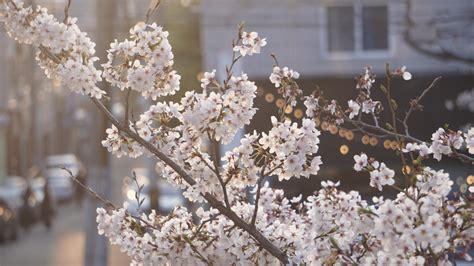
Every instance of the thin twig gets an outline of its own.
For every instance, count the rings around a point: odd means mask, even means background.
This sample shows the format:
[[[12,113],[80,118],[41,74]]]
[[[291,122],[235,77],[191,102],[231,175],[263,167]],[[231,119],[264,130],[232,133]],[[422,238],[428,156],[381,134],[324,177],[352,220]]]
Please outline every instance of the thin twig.
[[[369,124],[362,121],[353,120],[348,118],[344,118],[344,122],[351,123],[360,126],[361,128],[370,129],[370,130],[384,134],[393,138],[399,137],[405,139],[405,141],[414,142],[412,143],[420,144],[425,142],[421,140],[412,136],[410,136],[398,133],[395,133],[386,129]],[[474,158],[464,154],[453,151],[453,153],[450,157],[456,158],[463,162],[467,163],[474,164]]]
[[[219,160],[218,153],[218,143],[214,140],[210,138],[213,152],[213,160],[215,172],[219,182],[222,188],[223,193],[224,197],[224,201],[227,207],[230,208],[231,205],[230,204],[228,197],[227,189],[219,170],[219,165],[218,158]]]
[[[408,124],[408,120],[410,116],[415,109],[419,108],[419,103],[427,93],[437,85],[439,81],[442,77],[440,76],[436,78],[435,78],[429,86],[415,99],[410,102],[410,106],[408,111],[407,111],[403,120],[402,123],[404,126],[406,135],[409,136]]]
[[[150,0],[149,6],[147,11],[146,14],[145,23],[148,23],[151,17],[157,9],[160,4],[161,1],[159,0]]]
[[[110,210],[118,210],[119,208],[114,205],[111,201],[105,199],[101,196],[98,193],[88,186],[79,181],[68,168],[64,167],[59,167],[62,169],[66,171],[69,175],[71,179],[89,194],[97,200],[101,202]],[[158,230],[160,229],[139,217],[131,214],[126,210],[125,211],[126,215],[131,217],[142,222],[148,226],[149,227]]]
[[[263,166],[261,171],[261,175],[259,179],[257,181],[257,190],[256,194],[255,205],[253,215],[251,221],[251,225],[255,227],[256,219],[258,213],[260,196],[261,192],[261,187],[263,180],[266,176],[265,175],[264,176],[265,170],[269,162],[268,160]]]
[[[69,17],[69,10],[71,5],[71,1],[73,0],[68,0],[68,1],[64,9],[64,18],[63,23],[66,24]]]
[[[131,92],[131,90],[129,87],[127,90],[125,101],[125,107],[124,122],[125,126],[128,126],[129,124],[129,100]]]
[[[205,225],[210,222],[214,221],[220,214],[216,214],[218,215],[215,215],[211,217],[210,218],[203,221],[201,221],[201,222],[197,229],[196,230],[196,231],[191,238],[191,240],[194,240],[199,234],[204,226]]]
[[[399,147],[398,147],[400,158],[403,168],[402,173],[405,178],[404,179],[405,184],[408,184],[409,178],[408,174],[405,170],[407,165],[404,153],[401,151],[402,147],[402,143],[404,140],[403,138],[402,140],[398,134],[397,127],[396,104],[395,100],[391,98],[391,83],[392,75],[390,72],[389,65],[387,62],[386,67],[386,81],[387,83],[385,95],[386,95],[389,107],[390,113],[391,111],[392,122],[393,134],[394,132],[397,143],[399,143]]]
[[[118,208],[110,201],[105,199],[101,196],[98,193],[88,186],[84,184],[75,177],[72,172],[68,168],[64,167],[59,167],[69,173],[70,178],[84,190],[87,192],[96,199],[104,204],[106,208],[108,208],[113,210],[117,210]]]
[[[251,224],[254,228],[255,226],[256,220],[258,212],[259,207],[259,203],[261,192],[261,185],[264,177],[263,176],[259,178],[257,182],[257,188],[254,210],[251,221]]]

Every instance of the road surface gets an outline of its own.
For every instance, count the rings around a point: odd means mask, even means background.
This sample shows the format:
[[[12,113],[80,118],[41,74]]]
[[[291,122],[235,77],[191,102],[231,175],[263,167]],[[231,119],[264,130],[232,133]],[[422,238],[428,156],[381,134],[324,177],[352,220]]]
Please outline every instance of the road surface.
[[[74,204],[60,206],[52,227],[49,231],[41,224],[36,224],[28,234],[22,232],[17,241],[0,244],[0,266],[84,266],[85,238],[84,226],[85,222],[84,208],[79,207]],[[108,265],[120,266],[123,265],[129,265],[129,259],[115,247],[109,247],[109,258]]]

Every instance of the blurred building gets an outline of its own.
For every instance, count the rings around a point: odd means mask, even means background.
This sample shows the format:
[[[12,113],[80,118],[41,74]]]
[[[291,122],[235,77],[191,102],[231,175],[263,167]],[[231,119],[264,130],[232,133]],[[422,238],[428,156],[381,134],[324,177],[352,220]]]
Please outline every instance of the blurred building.
[[[411,119],[412,133],[422,139],[429,139],[433,131],[448,122],[452,128],[458,128],[469,122],[473,122],[472,113],[460,110],[449,112],[445,107],[446,99],[455,99],[458,93],[474,87],[474,1],[468,0],[449,1],[437,0],[397,1],[391,0],[260,0],[202,0],[199,10],[201,15],[201,42],[203,53],[203,71],[216,70],[223,73],[232,56],[231,41],[236,38],[238,24],[244,20],[247,31],[257,31],[260,36],[267,38],[268,45],[261,49],[263,53],[242,59],[238,67],[259,85],[258,111],[248,130],[269,130],[269,115],[277,115],[278,97],[276,91],[268,79],[274,62],[270,55],[275,53],[280,66],[287,66],[301,73],[298,83],[307,96],[317,85],[323,89],[326,97],[343,103],[356,96],[354,77],[363,72],[365,66],[372,66],[378,78],[373,90],[374,96],[382,100],[378,86],[384,80],[385,64],[389,63],[392,69],[406,65],[414,78],[408,82],[395,81],[393,93],[399,101],[399,110],[405,110],[410,99],[415,98],[437,76],[444,76],[437,88],[431,91],[429,100],[421,103],[425,106],[424,113],[416,112]],[[355,175],[351,168],[353,155],[363,150],[382,160],[397,162],[398,158],[384,151],[393,149],[393,140],[370,138],[359,133],[347,134],[336,127],[322,127],[328,132],[322,135],[320,151],[324,162],[324,178],[336,178]],[[286,115],[294,120],[300,118],[305,110],[303,106],[297,106]],[[298,185],[308,187],[311,192],[314,186]]]
[[[267,37],[268,44],[261,56],[244,60],[243,66],[246,72],[251,73],[257,77],[267,77],[273,61],[267,54],[273,53],[277,56],[280,64],[293,67],[306,77],[348,76],[352,77],[361,72],[362,66],[371,66],[383,73],[383,66],[388,61],[394,66],[407,65],[412,72],[419,74],[472,72],[474,61],[472,39],[474,35],[472,24],[473,20],[474,2],[469,0],[448,1],[438,0],[404,1],[382,0],[262,0],[258,1],[242,0],[203,0],[201,7],[202,44],[204,53],[204,68],[209,69],[217,67],[220,54],[229,54],[229,43],[235,36],[238,23],[242,21],[246,23],[248,30],[258,31],[261,36]],[[428,51],[438,52],[441,56],[449,52],[470,58],[470,64],[463,64],[447,57],[442,62],[435,57],[420,52],[407,43],[405,37],[407,33],[419,46],[426,46]],[[407,2],[412,3],[409,8]]]

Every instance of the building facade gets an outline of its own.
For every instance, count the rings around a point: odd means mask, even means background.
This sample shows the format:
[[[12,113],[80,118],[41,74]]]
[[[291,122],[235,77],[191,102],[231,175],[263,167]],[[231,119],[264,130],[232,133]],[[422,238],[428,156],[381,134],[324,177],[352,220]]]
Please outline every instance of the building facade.
[[[243,68],[257,77],[267,77],[273,63],[269,53],[275,53],[281,65],[286,65],[298,70],[304,76],[354,76],[361,72],[362,66],[373,66],[376,71],[383,74],[385,62],[394,66],[407,65],[412,72],[423,75],[437,73],[472,73],[474,69],[472,64],[459,63],[454,60],[439,60],[413,49],[404,39],[409,28],[409,35],[422,45],[441,40],[439,34],[441,26],[435,28],[430,20],[441,19],[454,22],[459,19],[459,27],[466,27],[464,34],[471,33],[470,39],[452,39],[445,46],[452,49],[463,49],[466,56],[473,53],[472,36],[472,12],[474,12],[474,2],[469,0],[448,1],[438,0],[397,1],[393,0],[263,0],[256,1],[244,0],[231,1],[226,0],[204,0],[201,6],[201,36],[205,70],[218,67],[219,54],[228,53],[230,40],[235,37],[238,22],[244,21],[250,31],[258,31],[261,36],[267,37],[268,45],[259,57],[244,60]],[[409,19],[413,20],[413,26],[408,24]],[[407,2],[412,3],[408,10]],[[443,25],[445,31],[449,26]]]

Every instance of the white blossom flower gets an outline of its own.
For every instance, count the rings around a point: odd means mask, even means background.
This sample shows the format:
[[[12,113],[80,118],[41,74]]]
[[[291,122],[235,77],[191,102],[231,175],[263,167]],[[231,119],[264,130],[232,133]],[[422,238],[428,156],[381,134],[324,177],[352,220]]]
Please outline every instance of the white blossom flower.
[[[333,115],[335,115],[336,111],[337,103],[335,100],[331,100],[331,103],[329,104],[325,107],[325,111],[329,112]]]
[[[355,162],[354,167],[353,165],[354,170],[358,172],[361,171],[367,166],[368,162],[368,158],[366,154],[364,153],[359,154],[361,155],[354,155],[354,157],[353,157]]]
[[[348,106],[350,111],[349,118],[352,119],[359,114],[360,106],[358,103],[352,100],[348,101]]]
[[[359,89],[365,89],[370,96],[370,90],[372,86],[375,82],[374,76],[371,72],[371,67],[366,67],[365,69],[365,73],[359,76],[356,88]]]
[[[402,67],[396,69],[393,73],[394,75],[401,76],[405,81],[411,80],[412,76],[412,74],[410,72],[406,71],[407,67],[406,66],[402,66]]]
[[[460,149],[463,143],[462,133],[460,131],[456,132],[446,132],[443,128],[439,128],[436,132],[432,134],[432,139],[431,137],[432,143],[430,148],[433,153],[433,157],[439,161],[441,160],[442,155],[450,155],[453,153],[453,149]]]
[[[466,148],[467,148],[469,153],[472,154],[474,154],[474,127],[471,127],[468,131],[468,132],[464,134],[466,143]]]
[[[296,85],[295,80],[299,78],[299,73],[293,70],[286,67],[281,68],[277,66],[275,66],[272,73],[269,78],[272,84],[273,83],[277,89],[278,87],[278,91],[284,98],[289,99],[292,106],[296,106],[297,98],[302,95],[303,91]]]
[[[179,89],[180,81],[180,76],[172,69],[174,62],[174,57],[168,39],[168,33],[155,23],[149,24],[139,23],[130,30],[130,40],[126,39],[121,42],[114,41],[108,51],[108,62],[102,65],[104,69],[103,77],[113,85],[123,90],[127,88],[140,92],[145,98],[150,97],[155,100],[159,97],[168,95],[172,95]]]
[[[242,41],[241,45],[236,45],[233,47],[233,51],[238,52],[243,56],[251,55],[260,53],[261,47],[265,46],[266,44],[266,38],[263,38],[259,37],[257,32],[242,32],[241,39],[242,37]]]
[[[306,112],[306,116],[312,118],[314,117],[316,113],[315,113],[318,108],[319,108],[318,99],[312,95],[305,97],[305,99],[304,104],[307,109]]]
[[[212,72],[206,72],[204,73],[204,77],[200,80],[201,82],[201,88],[206,89],[206,87],[210,84],[215,80],[216,70],[214,69],[213,68]]]
[[[409,262],[408,262],[410,266],[424,266],[425,264],[425,259],[421,256],[412,256],[414,257],[410,257]]]
[[[366,100],[362,103],[362,112],[370,114],[375,112],[375,108],[379,105],[380,105],[380,102],[378,101],[374,101],[370,99]]]

